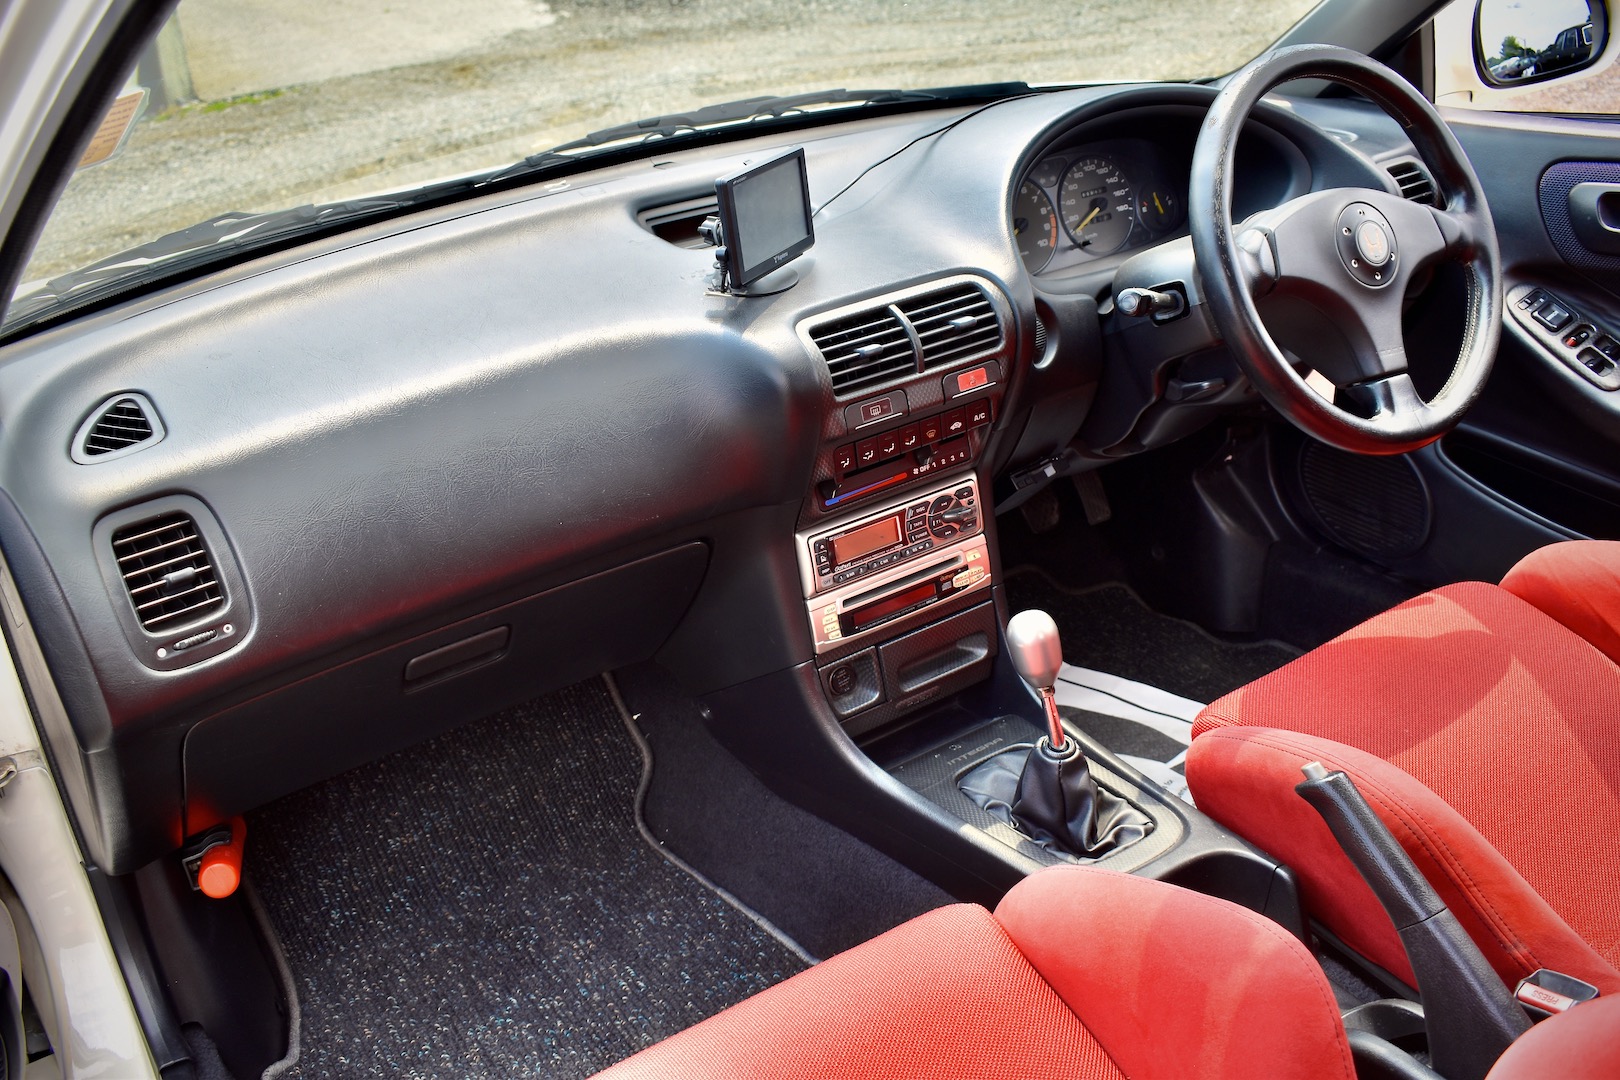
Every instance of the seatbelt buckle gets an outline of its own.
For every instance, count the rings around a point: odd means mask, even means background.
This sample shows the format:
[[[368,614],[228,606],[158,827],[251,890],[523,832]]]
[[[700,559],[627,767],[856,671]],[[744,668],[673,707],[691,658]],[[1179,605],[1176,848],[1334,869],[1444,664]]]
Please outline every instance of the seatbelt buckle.
[[[1599,990],[1590,984],[1568,975],[1547,969],[1540,969],[1518,983],[1514,992],[1515,999],[1535,1018],[1543,1019],[1562,1012],[1599,996]]]

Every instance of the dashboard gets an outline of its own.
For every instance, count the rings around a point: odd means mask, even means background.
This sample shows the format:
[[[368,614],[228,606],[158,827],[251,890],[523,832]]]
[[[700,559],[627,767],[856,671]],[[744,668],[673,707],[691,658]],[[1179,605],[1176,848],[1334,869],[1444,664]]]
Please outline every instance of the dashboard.
[[[1111,371],[1105,311],[1112,267],[1186,233],[1188,166],[1208,87],[1107,87],[1027,96],[986,108],[889,116],[659,154],[554,184],[473,198],[230,266],[43,332],[0,349],[0,599],[27,612],[10,620],[91,859],[115,874],[143,865],[216,822],[486,712],[604,670],[656,658],[699,696],[798,671],[830,724],[868,730],[961,686],[996,638],[994,509],[1016,472],[1070,448]],[[798,145],[806,150],[817,238],[791,290],[741,299],[709,290],[713,253],[693,244],[694,222],[712,212],[714,181]],[[1334,102],[1260,108],[1239,151],[1239,214],[1319,186],[1395,186],[1378,162],[1411,149],[1376,110]],[[132,613],[124,551],[179,515],[215,573],[218,603],[157,626]],[[150,412],[154,436],[113,455],[85,457],[76,441],[105,413],[131,403]],[[197,583],[190,570],[146,575],[143,591]]]

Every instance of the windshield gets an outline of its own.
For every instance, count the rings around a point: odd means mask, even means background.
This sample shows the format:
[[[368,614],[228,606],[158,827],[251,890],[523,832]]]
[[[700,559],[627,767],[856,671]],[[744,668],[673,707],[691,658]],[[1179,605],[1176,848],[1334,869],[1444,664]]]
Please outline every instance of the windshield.
[[[1315,0],[1093,0],[947,0],[904,3],[830,0],[185,0],[146,52],[49,219],[5,316],[8,325],[68,303],[88,284],[161,274],[180,247],[199,245],[196,236],[84,273],[81,269],[203,221],[208,242],[250,234],[239,216],[351,199],[494,170],[604,127],[759,95],[790,95],[836,88],[925,88],[982,83],[1074,84],[1126,80],[1183,80],[1223,74],[1259,52],[1305,14]],[[294,226],[330,220],[308,213]]]

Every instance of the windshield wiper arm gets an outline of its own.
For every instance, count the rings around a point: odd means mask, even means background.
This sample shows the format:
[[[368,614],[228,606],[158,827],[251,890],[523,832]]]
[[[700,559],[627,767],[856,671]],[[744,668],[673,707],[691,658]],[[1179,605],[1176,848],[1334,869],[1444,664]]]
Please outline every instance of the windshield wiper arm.
[[[912,90],[892,89],[851,90],[832,89],[785,96],[761,96],[710,105],[679,113],[658,115],[601,129],[535,154],[486,177],[483,182],[490,183],[557,164],[576,161],[581,153],[628,142],[649,142],[717,128],[769,120],[799,114],[813,108],[843,106],[862,108],[914,103],[990,100],[1032,92],[1026,83],[1014,82]]]

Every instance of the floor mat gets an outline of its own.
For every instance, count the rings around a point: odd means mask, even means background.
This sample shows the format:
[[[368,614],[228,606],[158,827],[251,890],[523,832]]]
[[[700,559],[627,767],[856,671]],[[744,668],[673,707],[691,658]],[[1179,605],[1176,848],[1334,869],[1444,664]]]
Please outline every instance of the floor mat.
[[[803,962],[765,929],[651,849],[638,833],[634,809],[643,762],[601,679],[511,709],[277,802],[251,818],[247,867],[280,939],[296,983],[303,1024],[299,1058],[286,1077],[588,1075],[803,968]]]

